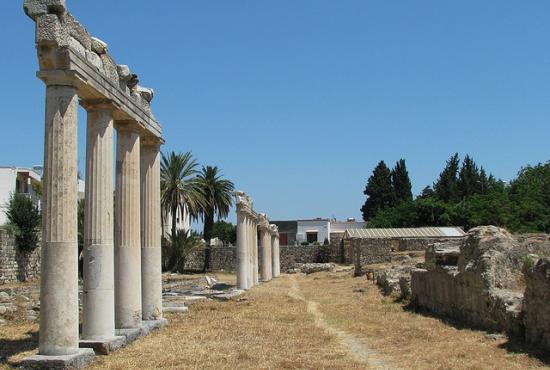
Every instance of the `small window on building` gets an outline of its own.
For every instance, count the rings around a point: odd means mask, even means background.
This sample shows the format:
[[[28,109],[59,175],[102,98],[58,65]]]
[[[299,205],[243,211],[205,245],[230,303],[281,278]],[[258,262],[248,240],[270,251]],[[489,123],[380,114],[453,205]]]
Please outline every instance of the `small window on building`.
[[[307,232],[306,234],[307,242],[310,243],[314,243],[318,241],[318,233],[316,232]]]

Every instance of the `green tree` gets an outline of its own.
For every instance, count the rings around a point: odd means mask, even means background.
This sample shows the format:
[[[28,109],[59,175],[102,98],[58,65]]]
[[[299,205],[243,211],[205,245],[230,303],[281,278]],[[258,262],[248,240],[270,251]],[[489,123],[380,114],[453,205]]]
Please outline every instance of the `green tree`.
[[[201,237],[188,230],[177,230],[175,237],[170,237],[170,244],[171,256],[168,268],[175,272],[184,273],[186,263],[190,254],[200,247],[201,243]]]
[[[457,201],[459,197],[458,196],[457,186],[458,178],[457,178],[459,167],[460,161],[458,153],[455,153],[452,157],[447,160],[446,165],[444,169],[440,174],[438,179],[433,187],[436,197],[441,200],[447,202],[453,201]]]
[[[24,252],[30,252],[38,246],[39,240],[38,232],[41,224],[41,215],[39,210],[26,195],[18,193],[14,193],[10,197],[7,207],[6,213],[8,224],[14,229],[15,235],[15,241],[18,248]]]
[[[224,242],[224,243],[228,243],[235,244],[237,236],[236,226],[231,223],[222,220],[218,220],[213,224],[212,238],[218,238]]]
[[[210,242],[214,225],[214,221],[216,214],[219,219],[227,217],[229,213],[232,202],[234,191],[234,184],[230,180],[224,179],[218,168],[219,167],[205,166],[198,176],[199,189],[203,199],[203,205],[199,211],[203,221],[203,237],[207,244],[207,248],[205,254],[203,271],[207,271],[210,267],[211,253]]]
[[[413,198],[412,193],[412,186],[407,169],[405,159],[400,159],[396,164],[394,168],[391,173],[392,183],[394,191],[394,198],[397,203],[412,201]]]
[[[375,216],[380,211],[392,206],[394,202],[394,193],[391,178],[391,172],[384,161],[380,161],[374,170],[372,175],[370,177],[363,193],[367,196],[367,198],[361,210],[364,220],[366,221]]]
[[[181,153],[170,152],[167,156],[162,153],[161,168],[161,204],[163,215],[171,217],[171,238],[176,238],[177,213],[184,214],[186,210],[192,218],[197,218],[200,210],[204,204],[202,195],[200,191],[198,181],[196,176],[198,164],[192,156],[191,152]]]
[[[466,199],[476,194],[481,194],[481,180],[480,171],[473,158],[468,155],[467,154],[463,161],[461,169],[460,169],[457,181],[457,192],[459,199]]]

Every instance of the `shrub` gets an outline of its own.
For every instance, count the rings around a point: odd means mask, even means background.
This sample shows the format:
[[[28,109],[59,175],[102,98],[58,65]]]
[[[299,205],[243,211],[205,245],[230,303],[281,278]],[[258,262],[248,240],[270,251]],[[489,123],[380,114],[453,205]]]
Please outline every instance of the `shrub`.
[[[6,215],[9,223],[13,228],[16,245],[22,252],[31,252],[38,246],[39,240],[38,232],[41,222],[41,215],[39,209],[34,205],[30,199],[23,194],[16,193],[11,195],[8,204]]]
[[[303,246],[308,246],[309,244],[309,242],[305,241],[300,244]]]

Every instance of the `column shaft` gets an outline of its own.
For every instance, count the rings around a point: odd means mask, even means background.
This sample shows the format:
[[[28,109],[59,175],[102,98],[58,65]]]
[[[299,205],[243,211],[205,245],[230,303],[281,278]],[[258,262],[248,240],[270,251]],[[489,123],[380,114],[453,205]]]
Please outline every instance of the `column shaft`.
[[[280,274],[280,255],[279,236],[275,234],[272,238],[272,273],[273,277],[278,277]]]
[[[135,328],[141,325],[142,312],[141,295],[141,255],[140,222],[140,138],[138,133],[125,128],[117,131],[116,187],[116,211],[115,250],[115,322],[116,328]]]
[[[259,283],[258,262],[258,229],[256,220],[253,224],[253,279],[255,286]]]
[[[269,231],[266,229],[261,229],[261,241],[262,255],[261,274],[260,278],[263,282],[271,280],[271,237]]]
[[[142,314],[144,320],[158,320],[162,318],[162,274],[161,251],[161,224],[160,219],[161,215],[160,204],[160,146],[158,145],[142,145],[141,151],[141,249],[142,297]]]
[[[86,168],[85,211],[83,267],[84,286],[83,291],[83,318],[82,335],[83,339],[94,340],[111,338],[115,335],[114,308],[114,259],[113,234],[113,123],[111,110],[88,106]]]
[[[237,289],[249,289],[247,278],[248,274],[248,265],[247,261],[248,257],[247,241],[247,237],[246,216],[242,211],[238,210],[237,213]]]
[[[253,250],[252,246],[253,242],[252,229],[252,219],[249,217],[247,217],[247,283],[249,288],[254,287],[253,276],[253,267],[252,262],[253,254]]]
[[[39,350],[40,355],[63,355],[77,353],[79,344],[78,268],[77,213],[77,98],[75,86],[49,85],[46,89],[45,140],[42,210],[43,214],[42,229],[41,270],[41,281],[40,300],[41,304]]]

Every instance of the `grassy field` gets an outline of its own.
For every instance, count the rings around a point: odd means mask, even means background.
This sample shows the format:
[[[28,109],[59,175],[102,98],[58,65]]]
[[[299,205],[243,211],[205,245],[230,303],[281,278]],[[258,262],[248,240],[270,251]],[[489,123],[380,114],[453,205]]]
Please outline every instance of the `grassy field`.
[[[411,369],[536,369],[546,367],[541,360],[510,348],[505,339],[493,340],[485,337],[486,333],[457,327],[437,319],[405,311],[403,305],[381,295],[372,283],[363,278],[353,278],[349,272],[302,275],[287,275],[253,289],[237,301],[226,302],[204,301],[193,304],[187,314],[169,315],[170,325],[107,357],[100,357],[92,369],[345,369],[392,368]],[[7,357],[12,365],[36,348],[36,324],[17,324],[0,328],[0,356]]]

